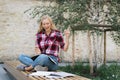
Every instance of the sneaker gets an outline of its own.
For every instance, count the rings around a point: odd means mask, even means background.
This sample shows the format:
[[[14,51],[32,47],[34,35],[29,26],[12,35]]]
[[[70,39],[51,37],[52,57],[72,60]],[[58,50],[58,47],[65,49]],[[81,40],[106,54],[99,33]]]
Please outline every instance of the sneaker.
[[[43,67],[39,65],[38,65],[36,66],[35,66],[34,70],[39,71],[48,71],[48,68],[47,67]]]
[[[20,71],[25,71],[25,67],[27,66],[24,65],[19,65],[15,68]]]

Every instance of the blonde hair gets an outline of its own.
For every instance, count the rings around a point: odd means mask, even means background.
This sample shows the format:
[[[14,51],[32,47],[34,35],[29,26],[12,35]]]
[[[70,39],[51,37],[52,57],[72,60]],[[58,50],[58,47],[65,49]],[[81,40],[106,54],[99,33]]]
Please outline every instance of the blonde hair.
[[[48,19],[50,21],[51,25],[51,29],[53,30],[57,30],[57,29],[50,16],[46,15],[45,15],[41,17],[40,23],[38,31],[38,33],[42,31],[43,30],[44,30],[42,26],[42,22],[44,19]]]

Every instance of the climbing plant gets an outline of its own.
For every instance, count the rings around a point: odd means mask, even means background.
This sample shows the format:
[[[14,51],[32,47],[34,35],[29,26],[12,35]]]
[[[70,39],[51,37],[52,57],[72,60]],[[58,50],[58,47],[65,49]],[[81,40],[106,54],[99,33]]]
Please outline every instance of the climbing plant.
[[[118,0],[56,0],[56,6],[49,5],[47,6],[37,6],[33,7],[26,11],[26,12],[30,12],[30,14],[33,18],[38,17],[38,22],[41,16],[46,14],[50,15],[53,19],[57,27],[63,31],[65,28],[70,27],[71,27],[73,31],[73,27],[75,27],[79,29],[87,30],[90,29],[100,31],[100,29],[96,27],[96,28],[92,26],[88,25],[91,23],[98,24],[108,24],[112,25],[111,30],[115,31],[117,32],[112,32],[112,37],[117,44],[119,45],[120,43],[120,1]],[[81,25],[83,26],[80,26]]]
[[[108,5],[109,7],[110,5],[109,9],[110,11],[109,12],[109,16],[112,17],[108,19],[108,23],[109,21],[112,25],[111,29],[116,31],[111,33],[112,35],[113,40],[117,43],[116,44],[120,46],[120,0],[111,0]]]

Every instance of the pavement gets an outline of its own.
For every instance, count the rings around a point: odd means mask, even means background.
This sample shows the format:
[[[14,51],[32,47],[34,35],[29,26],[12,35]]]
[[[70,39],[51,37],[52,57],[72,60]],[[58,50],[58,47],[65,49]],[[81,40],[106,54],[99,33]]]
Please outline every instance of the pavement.
[[[12,79],[11,79],[7,72],[3,69],[3,66],[4,65],[0,64],[0,80],[14,80]]]

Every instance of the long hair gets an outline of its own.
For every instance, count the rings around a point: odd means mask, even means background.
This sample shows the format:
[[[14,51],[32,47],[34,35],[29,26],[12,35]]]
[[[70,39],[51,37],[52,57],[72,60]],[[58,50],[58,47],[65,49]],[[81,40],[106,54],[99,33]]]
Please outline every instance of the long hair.
[[[42,22],[44,19],[48,19],[50,21],[51,25],[51,29],[53,30],[57,30],[57,29],[50,16],[46,15],[45,15],[41,17],[39,28],[37,33],[38,33],[44,30],[42,26]]]

